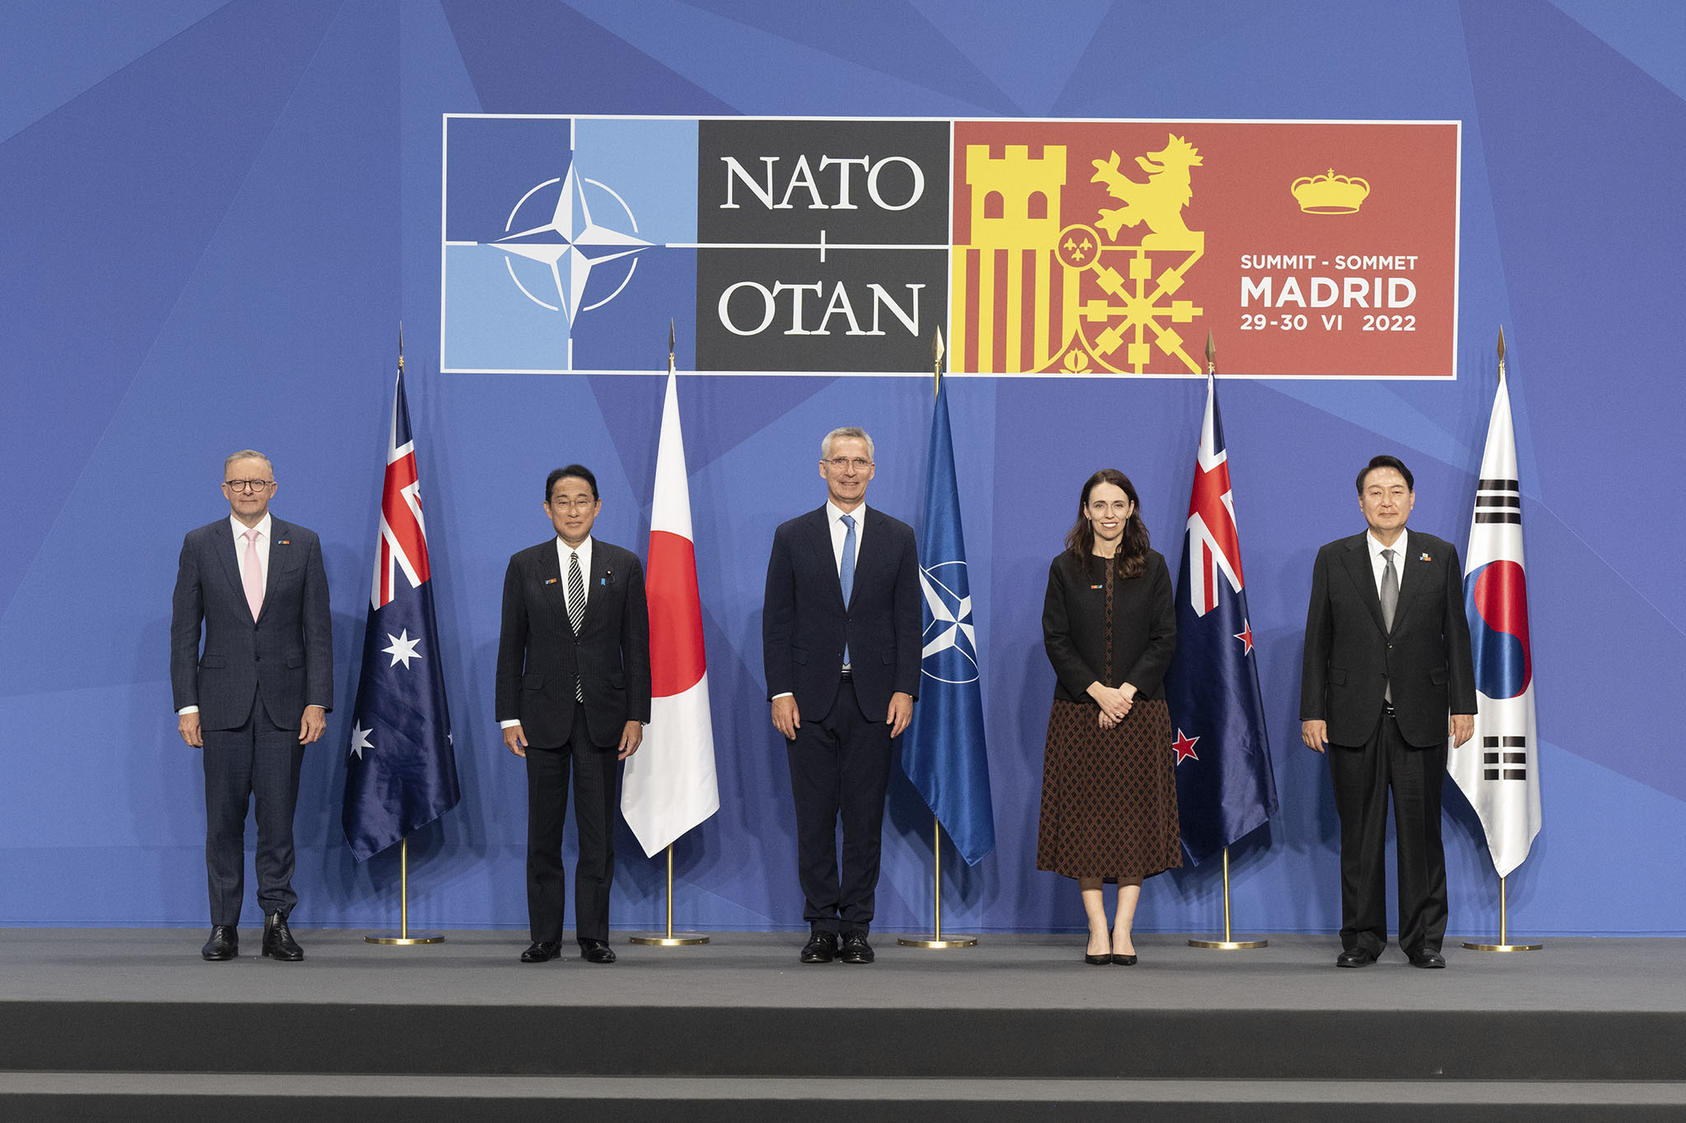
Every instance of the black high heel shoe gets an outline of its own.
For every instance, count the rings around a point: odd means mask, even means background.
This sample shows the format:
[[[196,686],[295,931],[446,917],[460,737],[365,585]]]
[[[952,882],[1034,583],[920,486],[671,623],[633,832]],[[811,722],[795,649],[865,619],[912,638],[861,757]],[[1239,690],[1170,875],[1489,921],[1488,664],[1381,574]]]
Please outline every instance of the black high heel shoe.
[[[1089,965],[1108,965],[1113,962],[1114,957],[1109,954],[1085,954],[1084,959],[1085,963]]]
[[[1107,957],[1112,964],[1124,966],[1133,966],[1137,964],[1139,957],[1135,954],[1122,954],[1114,953]]]

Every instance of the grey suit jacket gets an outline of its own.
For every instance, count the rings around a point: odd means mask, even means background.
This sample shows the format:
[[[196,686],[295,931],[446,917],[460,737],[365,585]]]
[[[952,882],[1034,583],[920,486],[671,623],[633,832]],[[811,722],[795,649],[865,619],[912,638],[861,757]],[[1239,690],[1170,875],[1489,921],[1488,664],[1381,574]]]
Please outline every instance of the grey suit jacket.
[[[333,665],[329,596],[318,536],[310,530],[272,517],[267,583],[259,618],[253,622],[244,591],[235,543],[227,517],[189,532],[183,542],[172,603],[171,676],[175,710],[197,704],[203,729],[238,729],[252,711],[255,696],[276,726],[298,727],[306,704],[333,708]]]

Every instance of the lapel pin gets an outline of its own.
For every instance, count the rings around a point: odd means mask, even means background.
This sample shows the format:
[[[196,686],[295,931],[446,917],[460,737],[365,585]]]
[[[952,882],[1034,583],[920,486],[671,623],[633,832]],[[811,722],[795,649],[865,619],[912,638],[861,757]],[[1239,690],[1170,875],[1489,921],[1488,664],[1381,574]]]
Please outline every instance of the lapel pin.
[[[1419,562],[1429,562],[1433,560],[1428,552],[1424,552],[1419,555]]]
[[[544,580],[544,585],[552,585],[557,583],[558,579],[556,578],[549,578]]]
[[[280,542],[281,545],[290,545],[290,540],[286,539],[281,539]]]

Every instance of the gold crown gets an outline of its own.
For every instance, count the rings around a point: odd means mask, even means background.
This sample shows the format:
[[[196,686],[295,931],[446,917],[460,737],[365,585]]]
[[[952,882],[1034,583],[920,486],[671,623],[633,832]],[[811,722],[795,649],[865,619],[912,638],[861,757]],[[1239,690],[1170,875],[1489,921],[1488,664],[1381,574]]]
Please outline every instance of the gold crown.
[[[1370,192],[1368,181],[1361,178],[1335,174],[1331,167],[1326,174],[1296,179],[1289,188],[1298,202],[1302,212],[1318,214],[1341,214],[1357,212]]]

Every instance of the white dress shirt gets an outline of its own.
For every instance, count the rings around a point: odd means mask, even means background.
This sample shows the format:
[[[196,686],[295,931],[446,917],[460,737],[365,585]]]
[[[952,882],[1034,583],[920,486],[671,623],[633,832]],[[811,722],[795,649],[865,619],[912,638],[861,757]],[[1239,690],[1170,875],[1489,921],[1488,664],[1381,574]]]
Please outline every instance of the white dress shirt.
[[[1391,547],[1385,546],[1375,538],[1374,531],[1366,531],[1366,543],[1369,551],[1375,585],[1379,598],[1386,562],[1382,555],[1383,549],[1392,549],[1394,553],[1394,564],[1400,590],[1402,589],[1409,538],[1409,530],[1401,527],[1401,533]]]

